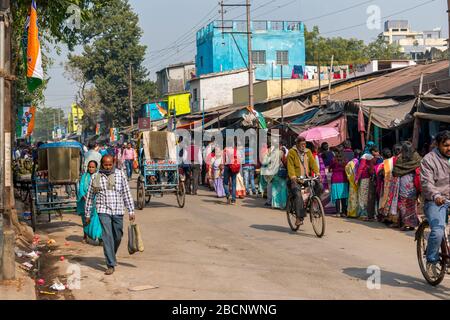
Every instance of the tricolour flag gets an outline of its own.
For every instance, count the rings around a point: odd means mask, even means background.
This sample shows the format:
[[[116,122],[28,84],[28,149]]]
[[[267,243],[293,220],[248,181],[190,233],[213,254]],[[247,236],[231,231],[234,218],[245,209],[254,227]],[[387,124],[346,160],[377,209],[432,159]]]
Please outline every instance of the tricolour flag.
[[[38,31],[36,2],[33,0],[31,6],[29,15],[27,19],[25,27],[25,31],[23,39],[23,43],[24,57],[27,70],[27,79],[28,89],[31,93],[42,84],[43,80],[43,76],[42,59]]]
[[[32,135],[34,128],[36,107],[32,106],[24,106],[22,107],[18,107],[18,113],[16,125],[16,136],[19,140],[20,139],[26,138]]]

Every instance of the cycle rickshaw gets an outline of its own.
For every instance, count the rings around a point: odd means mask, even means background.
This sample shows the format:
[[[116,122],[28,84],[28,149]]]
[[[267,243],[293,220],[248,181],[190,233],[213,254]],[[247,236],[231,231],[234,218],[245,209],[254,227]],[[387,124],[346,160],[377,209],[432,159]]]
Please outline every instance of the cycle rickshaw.
[[[137,183],[137,209],[142,210],[150,201],[152,196],[157,196],[161,197],[165,194],[175,194],[177,199],[178,207],[183,208],[185,204],[185,190],[184,179],[180,173],[179,164],[177,158],[177,146],[175,140],[175,133],[169,132],[146,131],[141,134],[139,149],[139,164],[140,174]]]
[[[31,215],[32,230],[36,230],[36,221],[38,216],[43,213],[48,213],[48,222],[51,222],[51,213],[57,213],[61,218],[63,213],[76,212],[77,206],[77,193],[83,158],[82,151],[82,145],[74,141],[64,141],[44,144],[39,147],[38,152],[38,165],[32,176]]]

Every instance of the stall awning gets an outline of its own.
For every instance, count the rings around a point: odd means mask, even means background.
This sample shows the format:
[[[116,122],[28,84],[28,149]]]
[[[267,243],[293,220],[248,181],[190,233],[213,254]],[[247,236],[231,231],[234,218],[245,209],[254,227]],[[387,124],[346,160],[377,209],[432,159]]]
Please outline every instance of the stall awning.
[[[402,103],[398,102],[394,106],[392,103],[396,100],[389,99],[387,100],[380,100],[376,103],[370,104],[366,101],[363,102],[362,110],[368,118],[372,109],[372,122],[377,126],[384,129],[392,129],[399,126],[406,124],[413,121],[413,116],[410,114],[413,108],[416,101],[415,99],[410,100]]]
[[[302,102],[298,100],[294,100],[287,103],[283,106],[283,115],[286,119],[287,118],[299,115],[303,113],[308,107],[307,105]],[[265,118],[275,119],[279,119],[283,116],[281,114],[282,112],[282,106],[266,111],[262,113]]]
[[[419,119],[424,119],[428,120],[435,121],[450,123],[450,115],[444,115],[429,113],[416,112],[415,114],[414,112],[414,117],[421,118]]]

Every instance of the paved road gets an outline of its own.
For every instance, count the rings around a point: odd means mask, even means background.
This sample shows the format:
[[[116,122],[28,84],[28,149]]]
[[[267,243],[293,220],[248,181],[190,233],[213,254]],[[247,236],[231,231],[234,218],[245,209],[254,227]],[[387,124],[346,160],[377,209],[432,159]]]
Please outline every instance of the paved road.
[[[379,223],[365,223],[354,220],[327,217],[327,232],[323,239],[316,238],[309,222],[297,234],[290,231],[283,211],[264,208],[262,199],[250,198],[238,201],[237,205],[229,206],[209,192],[201,191],[199,196],[188,196],[184,210],[177,207],[175,196],[169,195],[156,199],[145,210],[138,212],[137,220],[143,233],[146,252],[130,256],[127,251],[126,236],[118,254],[120,264],[113,276],[104,276],[104,260],[101,247],[81,244],[79,218],[75,216],[65,218],[63,222],[53,222],[47,229],[59,243],[69,241],[57,254],[66,255],[66,261],[57,264],[62,272],[70,263],[79,263],[81,267],[81,289],[72,291],[75,299],[448,299],[450,295],[450,280],[448,276],[439,287],[433,288],[426,284],[421,275],[416,260],[413,232],[404,233],[386,228]],[[381,288],[372,290],[367,289],[367,267],[377,265],[381,270]],[[142,285],[151,285],[159,288],[133,293],[128,289]]]

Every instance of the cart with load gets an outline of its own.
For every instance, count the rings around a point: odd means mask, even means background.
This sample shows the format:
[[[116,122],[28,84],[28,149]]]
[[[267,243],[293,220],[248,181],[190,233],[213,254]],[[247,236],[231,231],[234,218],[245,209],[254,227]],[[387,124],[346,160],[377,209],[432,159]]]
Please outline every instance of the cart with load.
[[[32,177],[31,217],[32,226],[35,231],[37,216],[43,213],[48,213],[48,221],[51,222],[51,214],[55,213],[62,217],[62,213],[76,212],[77,204],[78,182],[79,182],[83,159],[82,150],[82,145],[74,141],[65,141],[44,144],[38,148],[38,165]]]
[[[139,149],[139,164],[140,174],[137,183],[137,209],[142,210],[150,201],[152,196],[157,196],[161,197],[165,194],[175,194],[180,208],[183,208],[185,204],[185,191],[184,180],[180,174],[177,156],[177,146],[174,132],[168,132],[146,131],[141,134]]]

